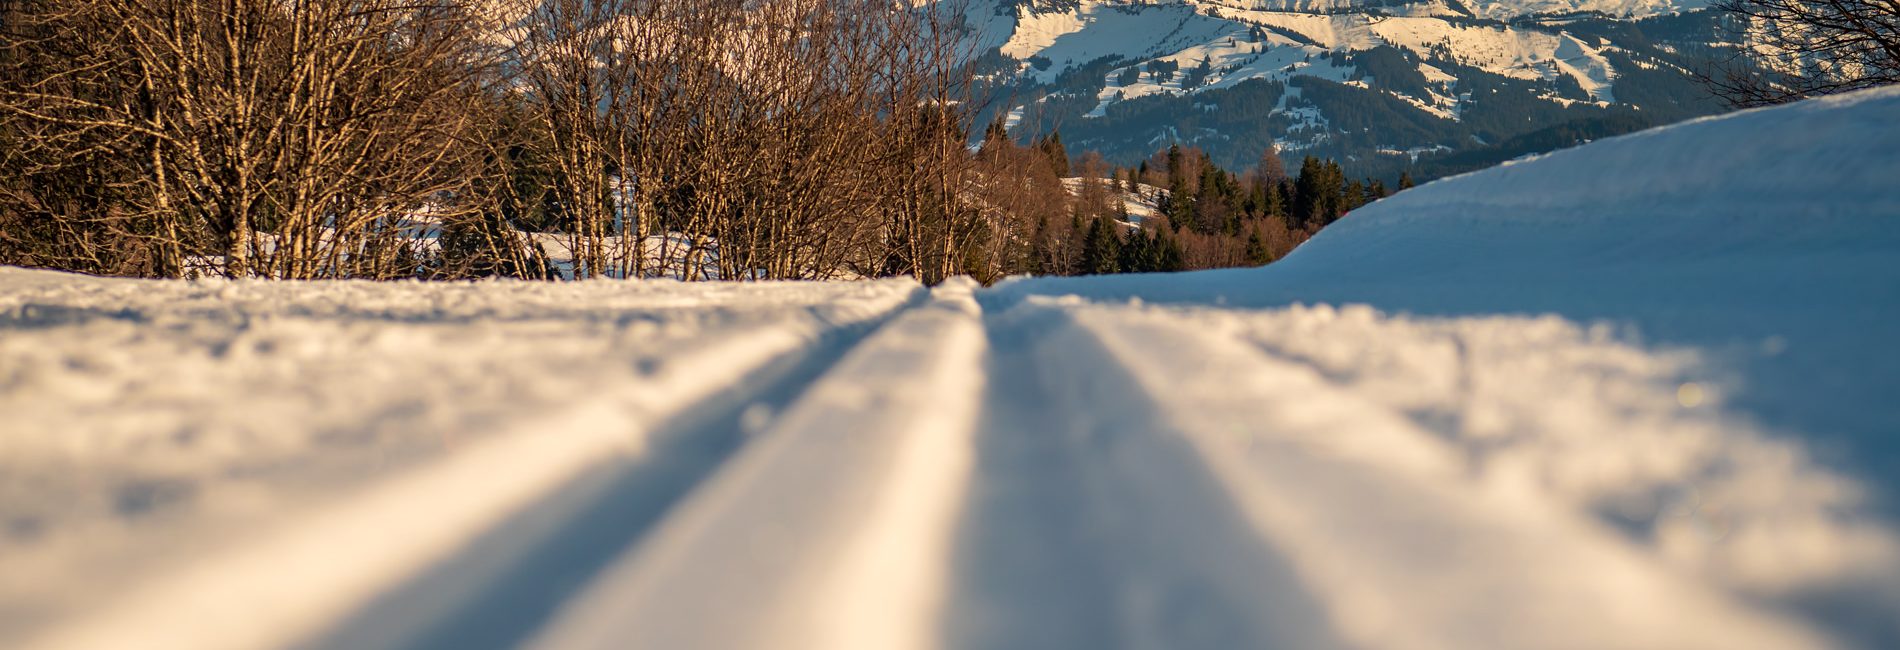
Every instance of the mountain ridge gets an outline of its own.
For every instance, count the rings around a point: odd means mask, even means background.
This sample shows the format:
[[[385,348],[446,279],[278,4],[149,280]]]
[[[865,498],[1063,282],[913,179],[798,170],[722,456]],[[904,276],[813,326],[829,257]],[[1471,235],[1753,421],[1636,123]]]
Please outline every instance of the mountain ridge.
[[[1427,0],[1409,3],[1278,0],[1235,2],[1200,0],[1160,3],[1073,0],[1059,3],[1016,3],[1003,0],[988,11],[975,7],[980,87],[991,99],[983,120],[1002,118],[1021,138],[1061,131],[1073,147],[1099,151],[1114,164],[1131,164],[1170,144],[1201,146],[1225,165],[1250,166],[1270,142],[1289,158],[1310,154],[1352,160],[1368,174],[1395,178],[1401,170],[1435,176],[1543,150],[1565,132],[1581,141],[1725,111],[1695,80],[1692,70],[1727,51],[1719,13],[1704,8],[1700,0],[1505,2],[1459,4],[1459,0]],[[1242,7],[1307,7],[1301,12]],[[1523,146],[1498,149],[1511,140]]]

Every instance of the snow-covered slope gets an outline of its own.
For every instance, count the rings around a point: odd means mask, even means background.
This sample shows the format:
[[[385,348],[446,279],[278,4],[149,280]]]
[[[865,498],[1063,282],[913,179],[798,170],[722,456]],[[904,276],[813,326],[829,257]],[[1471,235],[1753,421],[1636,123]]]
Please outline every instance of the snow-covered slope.
[[[1668,126],[1420,186],[1349,215],[1282,260],[1262,269],[1078,280],[1018,281],[1003,292],[1159,303],[1277,309],[1208,328],[1250,331],[1270,353],[1313,365],[1330,384],[1372,395],[1459,447],[1473,476],[1524,485],[1590,512],[1669,564],[1810,617],[1876,648],[1900,642],[1900,560],[1891,526],[1900,511],[1900,404],[1900,348],[1892,334],[1900,320],[1900,186],[1900,87]],[[1583,405],[1628,400],[1617,417]]]
[[[1493,162],[1575,141],[1503,144],[1512,138],[1563,127],[1588,139],[1717,112],[1723,107],[1687,73],[1722,38],[1712,13],[1676,14],[1700,8],[1699,2],[1615,2],[1369,3],[1189,2],[1149,3],[1085,0],[1069,3],[982,4],[970,10],[981,18],[979,42],[1007,62],[989,70],[1015,127],[1041,133],[1061,129],[1072,146],[1099,150],[1125,165],[1173,142],[1200,145],[1230,167],[1253,163],[1270,138],[1284,150],[1359,159],[1355,166],[1392,179],[1420,153],[1509,148],[1487,155]],[[1303,89],[1306,80],[1329,82],[1317,92]]]
[[[1744,113],[1621,137],[1415,188],[1351,215],[1267,268],[1189,274],[1016,280],[986,291],[959,280],[928,291],[904,281],[846,284],[149,282],[0,268],[0,644],[10,648],[678,648],[843,649],[1016,648],[1868,648],[1900,647],[1900,401],[1900,188],[1900,87]]]
[[[1436,0],[1188,0],[1193,4],[1225,6],[1252,10],[1309,13],[1342,13],[1373,10],[1405,14],[1464,15],[1500,20],[1508,20],[1525,16],[1594,13],[1620,17],[1640,17],[1696,9],[1709,5],[1708,0],[1468,0],[1455,3]]]

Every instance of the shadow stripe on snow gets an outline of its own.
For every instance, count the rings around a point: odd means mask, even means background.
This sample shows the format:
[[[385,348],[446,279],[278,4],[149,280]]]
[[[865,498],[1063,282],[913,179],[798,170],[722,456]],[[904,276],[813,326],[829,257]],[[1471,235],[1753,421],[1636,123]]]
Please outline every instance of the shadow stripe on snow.
[[[428,571],[359,607],[355,613],[303,647],[357,650],[473,650],[515,648],[528,640],[617,557],[637,546],[690,493],[736,453],[777,414],[866,337],[903,313],[927,302],[929,293],[919,287],[902,306],[862,321],[847,315],[807,346],[782,355],[744,373],[744,377],[676,409],[646,435],[646,447],[639,454],[613,458],[582,471],[558,491],[513,514]],[[694,363],[671,363],[684,369]]]
[[[1304,650],[1346,647],[1324,622],[1324,612],[1280,554],[1253,532],[1242,512],[1168,420],[1155,418],[1154,397],[1060,306],[1016,303],[989,293],[992,379],[978,440],[978,462],[970,505],[960,523],[955,573],[958,580],[945,627],[949,647],[972,650],[1166,648],[1173,650],[1230,650],[1236,648],[1286,648]]]
[[[986,346],[970,281],[956,279],[934,290],[931,302],[901,314],[851,351],[792,405],[782,418],[685,499],[646,542],[618,560],[531,645],[548,649],[657,648],[901,650],[934,646],[947,577],[951,529],[968,481],[973,423],[983,382],[982,357]]]
[[[672,355],[649,369],[647,380],[603,390],[562,410],[489,436],[443,458],[381,480],[151,580],[128,586],[120,597],[81,617],[56,623],[28,640],[25,650],[241,650],[295,646],[320,646],[341,638],[333,627],[342,622],[364,623],[362,607],[449,562],[483,536],[545,533],[531,525],[519,531],[497,529],[567,491],[589,492],[602,482],[597,468],[654,450],[647,436],[733,385],[842,332],[871,327],[917,301],[922,288],[839,310],[730,331]],[[418,626],[387,633],[365,627],[365,643],[405,644]],[[467,595],[404,605],[438,609]],[[517,553],[525,544],[510,541],[489,549]],[[578,502],[555,505],[562,514],[574,512]],[[474,585],[453,579],[456,589]]]
[[[1328,384],[1312,367],[1273,358],[1212,322],[1165,310],[1095,306],[1073,299],[1029,299],[1023,308],[1066,310],[1074,325],[1067,335],[1092,341],[1105,354],[1097,360],[1071,358],[1078,376],[1109,376],[1138,390],[1144,399],[1102,400],[1105,417],[1152,422],[1157,429],[1179,433],[1209,474],[1235,500],[1258,535],[1286,555],[1342,637],[1354,645],[1372,648],[1830,648],[1831,641],[1772,612],[1753,608],[1652,561],[1581,514],[1483,491],[1462,480],[1454,452],[1396,411]]]

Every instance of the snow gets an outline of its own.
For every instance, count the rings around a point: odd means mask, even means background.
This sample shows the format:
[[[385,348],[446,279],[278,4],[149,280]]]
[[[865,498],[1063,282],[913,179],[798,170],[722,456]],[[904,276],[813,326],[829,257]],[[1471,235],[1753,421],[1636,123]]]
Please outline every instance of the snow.
[[[1335,380],[1324,367],[1270,353],[1235,332],[1237,325],[1254,325],[1274,340],[1286,339],[1288,319],[1261,323],[1230,312],[1177,312],[1032,299],[1014,309],[1064,311],[1073,328],[1051,337],[1039,361],[1059,369],[1057,381],[1082,383],[1116,435],[1139,438],[1175,431],[1241,510],[1243,520],[1276,545],[1329,613],[1331,626],[1352,646],[1397,648],[1519,647],[1722,648],[1822,647],[1822,640],[1808,631],[1678,575],[1575,512],[1535,497],[1536,485],[1512,485],[1519,476],[1467,466],[1466,450],[1448,444],[1398,409],[1377,402],[1378,389]],[[1312,646],[1270,629],[1230,647]],[[1325,336],[1330,344],[1379,342],[1353,333]],[[1507,434],[1537,436],[1540,430],[1510,429]],[[1542,362],[1553,348],[1530,347]],[[1575,379],[1573,366],[1554,373]]]
[[[1431,83],[1456,82],[1449,74],[1423,61],[1440,56],[1504,76],[1529,80],[1571,77],[1599,104],[1614,103],[1616,72],[1603,53],[1608,47],[1560,31],[1505,25],[1473,25],[1454,22],[1459,15],[1440,3],[1422,3],[1391,15],[1329,11],[1327,7],[1286,7],[1278,3],[1184,3],[1140,4],[1089,0],[1061,10],[1037,11],[1019,7],[1016,22],[1007,25],[993,21],[986,28],[1007,31],[984,36],[999,43],[1003,54],[1023,61],[1022,70],[1037,82],[1050,82],[1066,71],[1105,56],[1119,57],[1121,66],[1107,74],[1096,105],[1085,117],[1102,117],[1115,102],[1159,94],[1189,94],[1230,87],[1253,78],[1284,82],[1301,74],[1345,83],[1355,71],[1341,66],[1327,53],[1362,51],[1388,45],[1408,50],[1420,58],[1419,69]],[[1613,15],[1649,15],[1699,7],[1695,0],[1684,3],[1632,1],[1611,3],[1602,9]],[[1183,72],[1167,83],[1157,83],[1145,73],[1136,83],[1120,84],[1120,72],[1155,60],[1177,63]],[[1431,97],[1403,98],[1428,114],[1455,120],[1459,116],[1457,99],[1435,93]],[[1198,88],[1183,89],[1184,74],[1206,59],[1217,72]],[[1535,11],[1514,5],[1494,4],[1486,11],[1508,17]],[[1270,26],[1263,41],[1255,42],[1250,32],[1257,26]],[[1295,122],[1324,124],[1313,116],[1294,114]],[[1033,57],[1049,61],[1040,71],[1027,62]],[[1553,102],[1568,105],[1576,101],[1550,97]],[[1583,10],[1591,3],[1566,4]]]
[[[1888,117],[1900,108],[1900,89],[1890,88],[1654,129],[1428,184],[1356,211],[1269,268],[1173,275],[1019,281],[1002,289],[1019,296],[1076,294],[1095,302],[1127,301],[1272,310],[1234,327],[1314,366],[1324,378],[1415,419],[1421,428],[1460,446],[1473,483],[1515,485],[1506,492],[1589,513],[1654,562],[1807,620],[1858,647],[1888,647],[1900,639],[1900,555],[1891,525],[1900,497],[1900,447],[1889,440],[1900,411],[1891,393],[1900,383],[1900,349],[1888,335],[1900,314],[1900,198],[1890,180],[1900,176],[1900,131]]]
[[[571,476],[573,468],[639,452],[656,424],[777,358],[902,306],[916,289],[912,283],[701,285],[674,283],[377,283],[165,282],[100,279],[0,268],[0,486],[0,645],[19,647],[24,632],[43,632],[39,647],[270,647],[292,639],[429,560]],[[230,623],[210,629],[196,623],[213,617]]]
[[[926,292],[914,283],[691,283],[648,281],[422,283],[139,281],[0,268],[0,646],[26,648],[525,647],[929,648],[933,647],[1880,648],[1900,646],[1900,448],[1890,438],[1900,418],[1900,347],[1890,335],[1900,315],[1900,87],[1712,118],[1606,140],[1411,189],[1354,212],[1267,268],[1162,275],[1014,279],[984,291],[960,279]]]
[[[1503,20],[1540,15],[1563,15],[1590,12],[1594,12],[1620,17],[1637,18],[1681,12],[1702,8],[1713,4],[1705,0],[1470,0],[1464,3],[1479,17]]]
[[[681,233],[674,232],[663,235],[652,235],[644,239],[641,248],[646,277],[682,280],[729,279],[720,277],[718,241],[709,239],[698,241]],[[575,250],[578,238],[562,233],[520,232],[537,250],[546,254],[546,258],[561,278],[571,280],[576,276]],[[600,243],[605,259],[603,275],[609,277],[631,275],[633,248],[629,243],[632,237],[604,236]],[[691,263],[688,259],[697,259],[697,264]]]
[[[1608,60],[1597,49],[1566,33],[1554,54],[1554,64],[1558,70],[1575,79],[1598,101],[1615,102],[1611,87],[1615,76],[1615,70]]]
[[[1368,16],[1361,14],[1340,14],[1336,15],[1224,9],[1217,9],[1218,13],[1223,17],[1248,23],[1271,26],[1298,34],[1328,50],[1347,49],[1369,49],[1380,44],[1371,28],[1372,23]]]
[[[1460,3],[1478,17],[1504,21],[1540,15],[1564,15],[1592,12],[1621,17],[1643,17],[1691,10],[1707,6],[1706,0],[1468,0]],[[1442,2],[1420,2],[1394,6],[1387,2],[1370,2],[1362,0],[1193,0],[1198,3],[1252,10],[1324,14],[1337,14],[1355,9],[1374,8],[1390,12],[1408,12],[1441,16],[1462,16]]]
[[[968,279],[939,286],[928,304],[904,314],[857,347],[787,413],[684,504],[652,540],[621,559],[532,645],[542,648],[624,648],[631,638],[653,648],[757,647],[856,650],[927,647],[951,564],[952,533],[973,460],[972,429],[980,399],[985,340]],[[766,520],[798,524],[760,527]]]
[[[1033,56],[1049,59],[1054,65],[1040,72],[1025,66],[1039,82],[1051,81],[1068,68],[1082,65],[1104,56],[1120,56],[1133,62],[1178,52],[1188,48],[1232,37],[1245,39],[1245,28],[1234,23],[1202,15],[1185,5],[1161,5],[1127,6],[1087,1],[1073,11],[1034,13],[1022,7],[1015,30],[1001,49],[1004,55],[1025,60]],[[1184,63],[1183,71],[1192,66]]]
[[[1122,222],[1131,226],[1139,227],[1142,222],[1157,215],[1159,198],[1165,193],[1165,189],[1143,183],[1137,183],[1132,191],[1112,190],[1118,195],[1130,219]],[[1072,195],[1078,195],[1084,188],[1084,184],[1091,181],[1099,184],[1105,189],[1114,182],[1107,179],[1087,179],[1080,177],[1069,177],[1061,179],[1065,189]]]
[[[1428,57],[1433,46],[1445,47],[1456,61],[1508,76],[1524,79],[1549,79],[1560,74],[1570,76],[1600,101],[1614,101],[1609,91],[1616,73],[1599,48],[1570,35],[1500,26],[1459,26],[1437,18],[1421,17],[1393,17],[1371,22],[1370,31],[1384,42],[1410,50],[1422,57]]]

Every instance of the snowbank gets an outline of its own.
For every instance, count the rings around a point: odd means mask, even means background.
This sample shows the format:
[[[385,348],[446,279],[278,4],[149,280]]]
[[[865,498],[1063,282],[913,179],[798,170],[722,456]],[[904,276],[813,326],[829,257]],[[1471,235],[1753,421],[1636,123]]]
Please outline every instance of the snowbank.
[[[1014,281],[1001,290],[1007,296],[1074,294],[1097,300],[1253,308],[1314,307],[1268,312],[1240,326],[1267,347],[1315,364],[1329,379],[1410,414],[1466,449],[1472,471],[1485,475],[1490,462],[1522,463],[1528,492],[1581,506],[1677,567],[1808,617],[1835,634],[1875,648],[1900,643],[1900,574],[1891,531],[1900,506],[1900,359],[1900,204],[1900,88],[1888,88],[1692,122],[1607,140],[1421,186],[1348,216],[1278,263],[1262,268],[1188,274]],[[1622,490],[1651,486],[1633,517],[1620,497],[1586,497],[1592,481]],[[1699,533],[1666,530],[1672,507],[1700,512]]]

